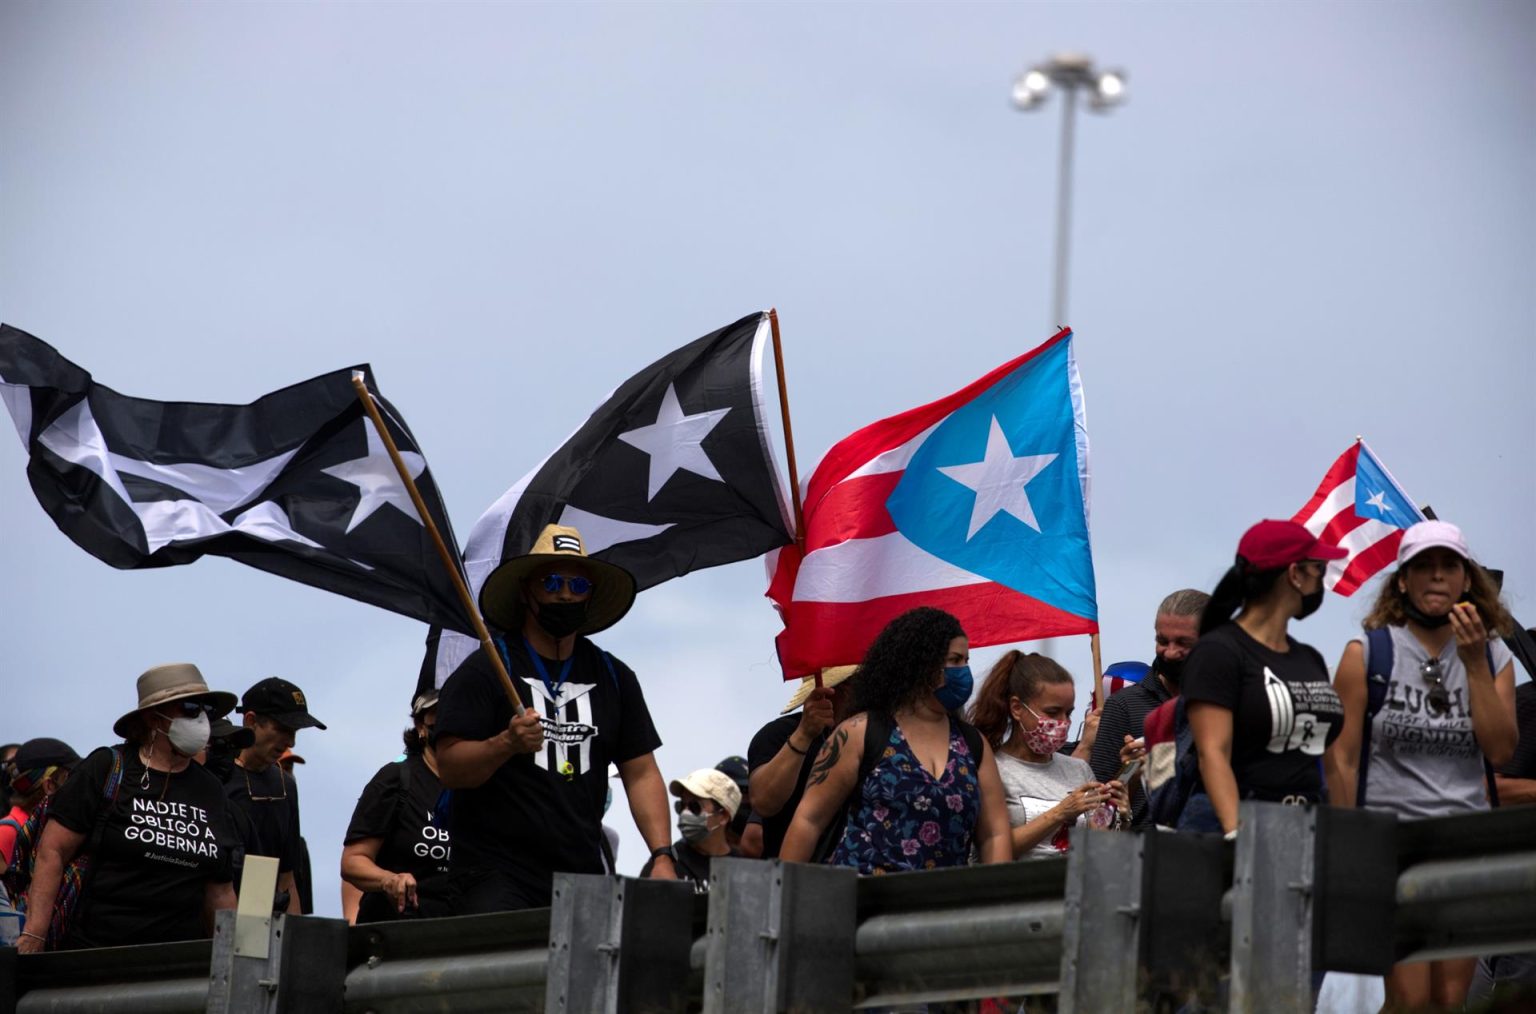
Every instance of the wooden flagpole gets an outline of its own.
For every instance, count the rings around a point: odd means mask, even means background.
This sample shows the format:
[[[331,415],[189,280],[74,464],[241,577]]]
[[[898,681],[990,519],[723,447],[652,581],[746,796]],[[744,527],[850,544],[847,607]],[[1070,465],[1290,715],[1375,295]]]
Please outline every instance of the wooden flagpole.
[[[770,309],[769,315],[785,439],[795,525],[795,538],[797,545],[804,549],[804,532],[803,507],[789,410],[784,362],[779,322],[776,309]]]
[[[352,383],[364,408],[381,439],[408,493],[422,523],[430,535],[438,554],[473,625],[482,647],[490,660],[517,715],[522,716],[525,710],[461,572],[459,563],[444,541],[378,410],[361,371],[353,371]]]
[[[1100,703],[1100,695],[1102,691],[1102,678],[1103,674],[1101,656],[1100,636],[1097,631],[1090,635],[1090,644],[1094,677],[1091,699],[1092,703],[1091,710],[1098,710]]]
[[[776,308],[771,308],[768,313],[770,324],[785,441],[795,527],[794,537],[797,546],[803,551],[805,538],[802,496],[800,486],[790,418],[781,334]],[[814,674],[815,687],[819,689],[823,686],[819,667]]]

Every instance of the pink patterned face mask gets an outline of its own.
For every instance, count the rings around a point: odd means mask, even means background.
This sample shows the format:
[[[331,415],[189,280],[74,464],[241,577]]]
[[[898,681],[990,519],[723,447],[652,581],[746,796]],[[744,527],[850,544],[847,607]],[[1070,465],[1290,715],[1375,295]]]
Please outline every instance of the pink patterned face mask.
[[[1051,719],[1043,717],[1021,702],[1022,706],[1037,719],[1037,726],[1033,729],[1020,728],[1026,745],[1032,753],[1042,756],[1051,756],[1066,742],[1070,727],[1070,721],[1066,719]]]

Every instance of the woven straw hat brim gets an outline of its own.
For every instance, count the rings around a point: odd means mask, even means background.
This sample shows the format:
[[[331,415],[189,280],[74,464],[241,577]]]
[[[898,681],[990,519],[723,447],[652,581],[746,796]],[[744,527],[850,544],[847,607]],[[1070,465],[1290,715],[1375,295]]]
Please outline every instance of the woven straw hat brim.
[[[817,687],[814,676],[808,676],[803,679],[780,714],[788,714],[804,705],[810,694]],[[857,670],[856,664],[848,666],[824,668],[821,673],[823,687],[829,689],[835,687],[850,678]]]
[[[576,633],[586,635],[599,632],[616,624],[631,608],[637,595],[634,576],[621,567],[587,556],[579,556],[569,553],[550,554],[533,554],[508,560],[491,573],[482,587],[479,598],[482,616],[503,630],[513,633],[522,629],[525,608],[522,598],[522,586],[534,570],[546,564],[563,565],[576,561],[586,568],[595,586],[588,603],[587,621]]]

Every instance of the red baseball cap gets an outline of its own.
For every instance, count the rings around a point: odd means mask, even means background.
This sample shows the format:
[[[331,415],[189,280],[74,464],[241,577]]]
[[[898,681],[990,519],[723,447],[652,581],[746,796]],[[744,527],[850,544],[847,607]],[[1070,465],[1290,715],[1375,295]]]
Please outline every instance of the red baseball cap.
[[[1247,530],[1240,540],[1237,555],[1247,563],[1249,569],[1258,571],[1273,570],[1306,560],[1331,561],[1346,558],[1348,551],[1322,541],[1298,522],[1286,520],[1262,520]]]

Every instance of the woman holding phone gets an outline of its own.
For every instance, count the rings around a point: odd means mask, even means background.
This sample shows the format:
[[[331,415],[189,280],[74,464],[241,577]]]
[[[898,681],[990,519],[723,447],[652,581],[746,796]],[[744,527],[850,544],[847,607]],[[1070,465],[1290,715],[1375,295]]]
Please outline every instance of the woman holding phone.
[[[1075,688],[1071,675],[1056,662],[1040,654],[1024,654],[1016,650],[1007,652],[992,668],[971,708],[970,719],[994,749],[1007,803],[1014,858],[1059,855],[1068,849],[1070,827],[1083,822],[1098,828],[1123,828],[1129,826],[1130,808],[1126,787],[1121,781],[1097,782],[1086,760],[1060,753],[1075,705]]]
[[[1342,807],[1360,806],[1395,813],[1401,819],[1417,819],[1486,810],[1490,804],[1484,760],[1496,767],[1509,761],[1517,744],[1512,656],[1497,636],[1514,628],[1491,577],[1472,558],[1459,527],[1439,520],[1418,523],[1406,531],[1399,547],[1396,571],[1386,579],[1365,624],[1366,639],[1349,642],[1339,664],[1335,686],[1344,706],[1343,730],[1325,757],[1331,802]],[[1386,980],[1387,1010],[1418,1009],[1429,1005],[1461,1007],[1476,963],[1474,958],[1398,964]]]

